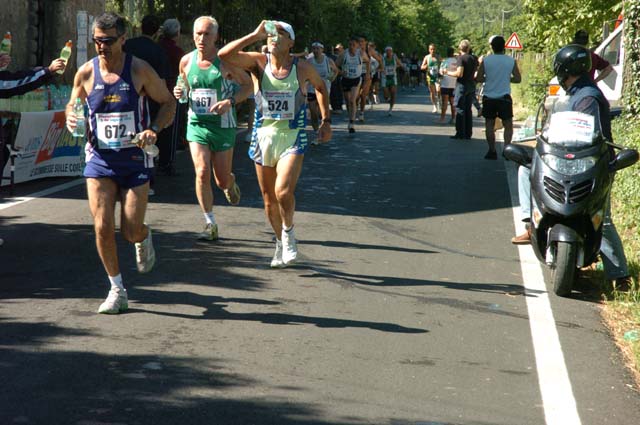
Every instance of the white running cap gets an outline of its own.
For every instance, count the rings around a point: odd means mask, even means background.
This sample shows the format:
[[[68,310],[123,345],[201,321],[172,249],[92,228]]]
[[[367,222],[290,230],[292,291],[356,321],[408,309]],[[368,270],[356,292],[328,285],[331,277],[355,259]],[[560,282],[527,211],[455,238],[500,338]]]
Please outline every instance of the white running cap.
[[[291,25],[285,22],[281,21],[275,21],[276,25],[279,26],[289,34],[291,40],[295,40],[295,34],[293,29]]]

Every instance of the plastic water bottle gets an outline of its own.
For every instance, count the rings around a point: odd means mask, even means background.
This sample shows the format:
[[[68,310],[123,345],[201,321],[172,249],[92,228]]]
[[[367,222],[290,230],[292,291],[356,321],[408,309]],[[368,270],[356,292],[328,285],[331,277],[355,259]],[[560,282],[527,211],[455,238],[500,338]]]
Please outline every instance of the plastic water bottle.
[[[159,155],[159,148],[154,144],[143,144],[145,145],[140,147],[145,151],[145,153],[151,157],[155,157]],[[138,146],[142,143],[140,139],[141,135],[140,133],[134,134],[136,133],[130,132],[128,134],[132,139],[132,143],[138,145]]]
[[[12,41],[12,36],[10,32],[7,32],[4,36],[3,40],[0,44],[0,54],[5,54],[10,55],[11,53]],[[4,67],[0,68],[0,70],[4,70],[8,67]]]
[[[70,40],[65,43],[65,45],[61,51],[60,55],[60,59],[64,60],[65,68],[62,69],[55,72],[57,72],[57,74],[63,74],[66,69],[67,62],[71,55],[72,51],[72,46],[73,44],[71,40]]]
[[[84,106],[80,98],[76,98],[76,101],[73,107],[73,112],[77,120],[76,126],[72,134],[74,138],[75,137],[85,137],[85,130],[86,124],[84,112]]]
[[[265,30],[269,36],[277,40],[277,36],[278,34],[275,22],[270,20],[265,23]]]
[[[176,82],[177,87],[179,87],[182,89],[182,93],[180,98],[178,99],[179,103],[183,103],[181,104],[187,103],[188,99],[188,97],[185,83],[181,75],[179,75]]]

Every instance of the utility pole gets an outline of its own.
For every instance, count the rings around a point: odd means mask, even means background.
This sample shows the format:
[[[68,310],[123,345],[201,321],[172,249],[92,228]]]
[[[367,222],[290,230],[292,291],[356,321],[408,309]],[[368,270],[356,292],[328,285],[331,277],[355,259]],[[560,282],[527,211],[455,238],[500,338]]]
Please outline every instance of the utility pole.
[[[504,22],[505,14],[513,12],[517,7],[518,6],[516,6],[509,10],[502,10],[502,17],[501,30],[501,34],[504,35]]]

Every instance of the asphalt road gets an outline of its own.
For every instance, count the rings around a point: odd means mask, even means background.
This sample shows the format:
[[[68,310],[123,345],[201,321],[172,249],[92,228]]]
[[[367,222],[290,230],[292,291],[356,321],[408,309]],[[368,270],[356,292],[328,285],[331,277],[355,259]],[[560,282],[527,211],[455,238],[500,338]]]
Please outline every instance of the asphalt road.
[[[385,105],[377,105],[354,135],[346,133],[346,121],[334,115],[334,139],[328,144],[309,149],[297,193],[296,230],[303,262],[286,270],[269,270],[273,244],[246,144],[238,142],[233,165],[244,197],[238,207],[229,206],[217,190],[215,211],[222,239],[214,244],[195,240],[204,223],[193,189],[193,168],[187,153],[178,154],[178,177],[159,176],[146,218],[153,229],[158,262],[151,274],[136,274],[133,247],[118,238],[121,266],[131,310],[116,317],[95,314],[109,287],[97,253],[83,184],[17,204],[7,197],[0,204],[0,266],[0,424],[168,424],[441,425],[638,424],[640,398],[620,356],[600,320],[598,299],[588,291],[566,300],[540,290],[525,289],[520,252],[508,242],[514,233],[512,198],[507,181],[515,169],[509,162],[483,160],[486,149],[481,120],[476,120],[473,141],[449,140],[453,127],[436,125],[423,87],[418,92],[402,91],[394,116],[388,118]],[[537,319],[527,302],[548,299],[567,369],[549,369],[539,353],[552,353],[553,339],[531,337]],[[558,400],[575,399],[575,407],[553,402],[540,376],[559,376],[567,374],[570,388],[556,386]],[[61,179],[18,185],[19,196],[70,180]]]

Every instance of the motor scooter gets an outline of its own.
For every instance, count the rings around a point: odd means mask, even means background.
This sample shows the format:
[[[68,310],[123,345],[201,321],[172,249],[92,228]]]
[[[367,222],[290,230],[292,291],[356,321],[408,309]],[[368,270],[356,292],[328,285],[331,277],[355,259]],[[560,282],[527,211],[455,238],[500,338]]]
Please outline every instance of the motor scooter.
[[[504,157],[530,169],[531,243],[537,258],[550,267],[553,290],[559,296],[570,296],[578,269],[594,262],[600,250],[605,212],[608,205],[614,173],[637,162],[639,157],[638,151],[611,144],[596,130],[593,116],[573,111],[563,111],[550,114],[547,128],[530,140],[536,140],[536,147],[512,143],[504,148]]]

